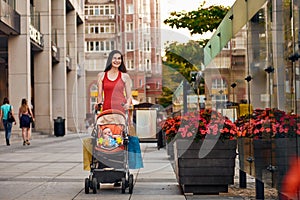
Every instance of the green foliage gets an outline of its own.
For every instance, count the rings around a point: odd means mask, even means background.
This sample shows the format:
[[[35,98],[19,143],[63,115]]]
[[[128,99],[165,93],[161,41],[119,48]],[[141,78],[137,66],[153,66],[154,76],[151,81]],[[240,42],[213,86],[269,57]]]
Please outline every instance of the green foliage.
[[[192,71],[196,71],[201,70],[201,66],[203,65],[203,58],[204,60],[203,51],[203,46],[199,45],[199,43],[192,40],[185,44],[174,42],[168,45],[165,50],[166,64],[174,69],[180,73],[189,81],[190,81],[190,72]]]
[[[176,89],[182,80],[182,76],[178,71],[178,65],[171,64],[169,63],[163,62],[163,69],[162,67],[163,73],[162,71],[163,75],[162,86],[163,84],[162,92],[162,96],[158,99],[158,103],[164,107],[165,108],[172,105],[172,101],[173,93]]]
[[[172,100],[173,92],[170,88],[166,87],[163,87],[162,90],[162,97],[158,99],[158,103],[165,108],[171,105],[172,105]]]
[[[186,79],[189,83],[191,80],[190,72],[200,70],[203,62],[203,48],[198,42],[194,41],[190,41],[185,44],[175,42],[170,44],[167,48],[166,46],[165,55],[166,60],[163,63],[163,92],[162,97],[158,99],[159,104],[165,107],[172,105],[172,99],[173,93],[179,85],[183,79]]]
[[[181,12],[177,12],[175,11],[171,13],[169,18],[164,20],[164,23],[168,25],[173,28],[176,27],[177,29],[182,28],[186,28],[190,31],[191,35],[196,34],[202,34],[208,32],[208,31],[213,32],[218,26],[225,16],[229,9],[228,7],[220,6],[219,5],[207,7],[207,8],[204,7],[205,3],[204,1],[197,10],[188,12],[183,11]]]
[[[166,107],[172,104],[172,96],[174,91],[178,87],[184,77],[189,83],[191,79],[190,72],[202,70],[202,68],[204,57],[203,48],[206,44],[208,40],[202,40],[200,41],[190,41],[185,44],[175,42],[168,45],[165,50],[165,60],[163,63],[163,93],[162,97],[158,100],[160,104]],[[186,28],[190,31],[191,35],[196,34],[202,34],[207,32],[216,29],[226,14],[228,12],[229,8],[222,6],[211,6],[204,9],[205,1],[197,10],[189,12],[172,12],[170,17],[163,22],[171,27],[182,28]],[[202,80],[200,88],[200,94],[204,94],[204,84]]]

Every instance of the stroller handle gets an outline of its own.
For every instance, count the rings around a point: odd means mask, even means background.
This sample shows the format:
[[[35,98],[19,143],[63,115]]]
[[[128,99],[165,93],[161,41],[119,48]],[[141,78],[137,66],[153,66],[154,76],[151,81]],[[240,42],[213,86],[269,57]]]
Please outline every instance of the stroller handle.
[[[98,114],[98,111],[100,111],[102,107],[103,103],[98,103],[96,108],[95,109],[95,114]]]

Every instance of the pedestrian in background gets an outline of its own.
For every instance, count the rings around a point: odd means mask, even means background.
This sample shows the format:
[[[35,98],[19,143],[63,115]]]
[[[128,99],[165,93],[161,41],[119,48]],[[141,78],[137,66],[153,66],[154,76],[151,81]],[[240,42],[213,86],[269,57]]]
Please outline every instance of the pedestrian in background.
[[[31,130],[30,126],[32,121],[33,123],[34,121],[34,117],[31,108],[29,107],[27,99],[23,98],[21,102],[21,105],[19,109],[19,115],[20,127],[22,130],[23,145],[30,145]]]
[[[2,121],[5,131],[6,145],[9,146],[10,146],[10,139],[12,127],[12,125],[14,123],[10,122],[8,120],[8,114],[10,110],[12,114],[12,116],[14,116],[13,109],[12,105],[10,105],[9,100],[6,96],[3,101],[3,105],[1,106],[0,113],[0,119],[2,119]],[[14,122],[15,125],[17,123],[15,122]]]

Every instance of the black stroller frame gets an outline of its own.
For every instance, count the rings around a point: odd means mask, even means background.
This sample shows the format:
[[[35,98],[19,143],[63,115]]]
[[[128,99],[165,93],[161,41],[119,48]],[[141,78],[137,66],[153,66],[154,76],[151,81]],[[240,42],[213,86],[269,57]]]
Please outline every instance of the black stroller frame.
[[[90,189],[92,189],[93,193],[96,194],[98,189],[100,189],[100,184],[104,183],[108,183],[117,184],[121,182],[121,191],[124,195],[126,188],[129,188],[129,194],[132,194],[134,181],[133,174],[129,173],[128,154],[128,111],[126,110],[125,114],[117,110],[110,109],[112,110],[107,110],[99,114],[93,128],[92,134],[92,158],[91,162],[90,167],[91,168],[89,177],[85,179],[85,193],[88,194]],[[123,130],[122,128],[123,146],[124,150],[120,151],[112,152],[106,151],[104,152],[96,150],[96,148],[99,130],[101,125],[112,124],[118,125],[119,122],[115,122],[113,118],[108,120],[111,122],[105,122],[107,121],[100,119],[98,123],[99,118],[105,115],[109,115],[110,114],[114,114],[121,115],[124,117]]]

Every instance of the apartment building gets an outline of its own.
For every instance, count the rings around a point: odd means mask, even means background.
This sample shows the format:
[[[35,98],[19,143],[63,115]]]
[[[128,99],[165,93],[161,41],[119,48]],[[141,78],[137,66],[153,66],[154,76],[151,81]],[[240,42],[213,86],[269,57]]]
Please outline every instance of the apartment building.
[[[85,63],[86,75],[87,97],[87,116],[93,115],[94,106],[97,101],[97,74],[104,70],[107,58],[111,50],[116,49],[120,50],[124,54],[125,63],[132,81],[132,94],[136,101],[142,103],[142,102],[155,103],[162,91],[162,74],[161,57],[160,8],[160,1],[157,0],[85,0],[85,22],[86,26],[85,31]]]
[[[206,95],[206,107],[211,107],[217,109],[226,108],[234,104],[243,102],[247,101],[247,85],[245,79],[247,73],[246,68],[246,31],[245,29],[240,32],[225,45],[217,56],[207,65],[203,71],[205,75]]]
[[[17,114],[22,98],[26,98],[33,108],[36,121],[35,131],[41,132],[49,134],[53,134],[54,120],[58,117],[65,119],[65,131],[70,131],[79,132],[84,129],[85,109],[86,100],[85,93],[85,72],[83,67],[84,61],[84,4],[83,0],[0,0],[0,100],[7,96],[10,100]],[[20,131],[19,126],[14,126],[12,131]]]

